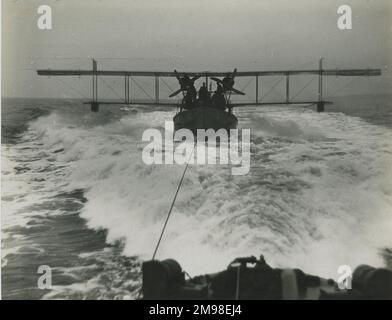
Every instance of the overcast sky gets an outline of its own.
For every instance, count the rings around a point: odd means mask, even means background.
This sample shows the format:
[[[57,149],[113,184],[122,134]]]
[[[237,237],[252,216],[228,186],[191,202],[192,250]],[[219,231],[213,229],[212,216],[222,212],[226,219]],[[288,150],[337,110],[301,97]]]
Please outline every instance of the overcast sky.
[[[112,0],[108,1],[90,0],[39,0],[2,0],[2,96],[49,97],[78,96],[55,79],[37,76],[34,70],[38,68],[91,68],[89,57],[96,57],[101,69],[155,70],[170,70],[174,69],[201,71],[225,71],[236,67],[240,70],[260,70],[316,68],[319,56],[325,57],[325,67],[378,67],[383,69],[383,76],[376,79],[359,81],[354,89],[350,88],[346,93],[386,93],[392,91],[391,73],[387,70],[392,67],[392,0],[325,0],[321,1],[309,0],[282,1],[278,0],[205,0],[191,1],[169,0]],[[353,11],[353,29],[341,31],[337,27],[337,8],[344,3],[350,5]],[[53,18],[53,29],[44,31],[37,29],[37,7],[43,4],[51,5]],[[90,97],[91,80],[62,79]],[[121,91],[120,85],[116,90]]]

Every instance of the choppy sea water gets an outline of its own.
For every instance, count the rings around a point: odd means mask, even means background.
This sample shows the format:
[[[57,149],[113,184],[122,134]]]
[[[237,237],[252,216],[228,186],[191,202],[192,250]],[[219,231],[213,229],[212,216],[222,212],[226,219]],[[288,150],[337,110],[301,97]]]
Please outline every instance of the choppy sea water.
[[[251,128],[251,170],[247,176],[232,176],[228,165],[190,165],[158,253],[157,259],[176,258],[190,275],[222,270],[234,257],[263,254],[271,265],[278,267],[296,267],[321,276],[336,278],[338,265],[347,264],[353,267],[363,263],[379,266],[392,266],[392,96],[363,96],[337,99],[335,106],[328,106],[328,112],[319,114],[306,107],[252,107],[236,110],[240,128]],[[184,167],[180,165],[145,165],[141,160],[143,130],[153,127],[163,130],[165,120],[171,121],[173,111],[163,109],[103,107],[99,114],[92,113],[80,101],[3,99],[2,117],[2,298],[7,299],[113,299],[134,298],[141,283],[140,261],[151,257],[178,182]],[[52,290],[42,290],[37,287],[39,265],[49,265],[53,271]]]

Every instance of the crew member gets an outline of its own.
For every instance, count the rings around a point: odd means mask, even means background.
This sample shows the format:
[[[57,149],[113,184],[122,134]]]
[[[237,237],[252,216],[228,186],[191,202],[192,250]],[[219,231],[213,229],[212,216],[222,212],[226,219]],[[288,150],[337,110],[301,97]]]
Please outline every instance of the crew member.
[[[215,108],[221,109],[225,110],[226,106],[226,101],[224,95],[223,89],[221,85],[219,83],[217,86],[217,89],[212,98],[212,106]]]
[[[199,91],[199,101],[203,103],[207,103],[209,100],[210,99],[208,90],[204,81],[203,84],[200,88]]]
[[[186,92],[183,103],[184,103],[184,107],[187,109],[189,109],[193,108],[196,101],[197,93],[197,92],[193,84],[187,85]]]

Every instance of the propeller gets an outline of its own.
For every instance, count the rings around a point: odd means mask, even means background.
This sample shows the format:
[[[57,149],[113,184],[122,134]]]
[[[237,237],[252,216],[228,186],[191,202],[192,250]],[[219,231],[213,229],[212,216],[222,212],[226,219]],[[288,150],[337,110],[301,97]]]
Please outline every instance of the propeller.
[[[232,91],[233,92],[240,95],[244,95],[246,94],[234,88],[233,87],[235,82],[234,81],[237,71],[236,67],[233,72],[228,74],[222,79],[217,78],[215,77],[211,77],[211,79],[222,85],[224,92]]]
[[[175,70],[174,71],[175,75],[180,85],[180,88],[169,95],[169,97],[173,97],[177,95],[181,92],[187,91],[189,87],[193,86],[195,81],[199,79],[202,76],[198,75],[197,75],[191,78],[185,73],[184,76],[181,77],[179,73]]]

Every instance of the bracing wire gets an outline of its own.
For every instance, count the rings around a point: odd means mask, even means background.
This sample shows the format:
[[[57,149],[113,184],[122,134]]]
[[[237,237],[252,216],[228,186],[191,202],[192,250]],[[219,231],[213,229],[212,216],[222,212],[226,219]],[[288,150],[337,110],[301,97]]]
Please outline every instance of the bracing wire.
[[[152,95],[148,94],[148,92],[146,92],[142,86],[140,86],[138,82],[132,77],[131,78],[130,77],[131,81],[133,81],[139,89],[145,93],[145,95],[146,95],[152,100],[154,100],[154,98],[150,96]]]
[[[84,99],[88,99],[85,95],[84,93],[83,93],[79,90],[75,88],[63,80],[59,78],[55,78],[56,80],[61,82],[62,83],[67,87],[71,89],[71,90],[75,92],[79,95]]]
[[[260,101],[264,100],[273,90],[275,92],[274,88],[283,80],[283,77],[281,77],[270,89],[265,95],[261,97]]]
[[[246,89],[250,84],[252,82],[253,78],[250,78],[250,79],[246,84],[241,90],[242,91],[246,90]]]
[[[302,93],[314,80],[315,79],[310,79],[310,81],[308,81],[304,87],[295,94],[297,95],[294,95],[294,96],[290,98],[290,101],[294,100],[294,99]]]
[[[118,97],[120,98],[118,99],[125,100],[121,95],[117,93],[117,91],[104,80],[103,77],[98,78],[103,81],[104,85],[105,83],[107,87]]]
[[[331,97],[345,88],[346,88],[351,85],[354,81],[359,80],[359,78],[355,77],[353,77],[350,81],[341,87],[337,89],[332,93],[328,95],[325,96],[331,96]]]
[[[163,78],[160,78],[162,81],[170,91],[171,92],[173,92],[174,91]]]

